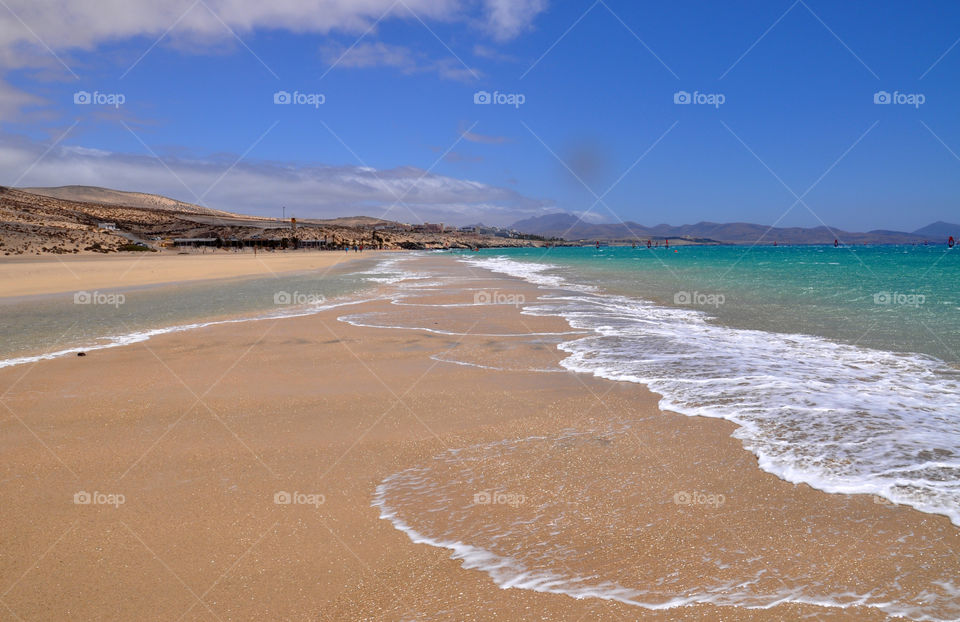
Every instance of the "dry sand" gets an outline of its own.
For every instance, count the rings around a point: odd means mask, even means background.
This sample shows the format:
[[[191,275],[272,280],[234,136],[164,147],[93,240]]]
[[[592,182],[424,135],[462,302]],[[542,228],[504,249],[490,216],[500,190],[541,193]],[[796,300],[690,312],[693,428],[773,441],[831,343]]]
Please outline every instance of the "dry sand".
[[[115,288],[244,276],[269,276],[275,274],[328,268],[343,262],[380,251],[365,251],[361,253],[334,251],[282,251],[253,253],[249,248],[243,253],[209,249],[205,253],[195,250],[187,254],[178,254],[171,252],[116,256],[50,256],[24,259],[6,258],[0,260],[0,296],[17,296],[100,289]]]
[[[877,611],[790,604],[763,611],[704,605],[655,612],[615,602],[496,587],[485,572],[464,569],[443,550],[413,543],[370,506],[377,485],[390,474],[427,462],[446,449],[511,438],[554,435],[614,418],[634,422],[633,436],[549,451],[547,459],[505,464],[495,476],[535,498],[555,492],[558,482],[580,489],[627,471],[645,474],[640,497],[662,497],[688,485],[726,492],[729,502],[724,515],[670,508],[676,528],[653,539],[630,533],[602,533],[602,547],[584,553],[583,567],[626,562],[639,570],[669,566],[694,578],[700,570],[691,548],[701,536],[744,537],[749,546],[780,541],[783,516],[809,516],[818,533],[844,527],[851,515],[867,521],[829,560],[867,585],[888,581],[889,559],[859,532],[867,525],[885,526],[957,544],[947,519],[789,484],[757,469],[755,459],[730,437],[732,424],[659,412],[656,397],[641,386],[569,374],[519,371],[525,367],[557,366],[559,352],[537,341],[350,326],[336,319],[346,313],[384,312],[395,322],[446,331],[494,334],[569,331],[561,319],[524,317],[512,306],[450,310],[395,306],[382,301],[297,319],[267,320],[168,335],[128,347],[0,370],[0,449],[3,471],[0,481],[0,619],[343,620],[368,619],[681,620],[884,619]],[[124,495],[122,505],[75,505],[74,494],[83,491]],[[513,280],[490,277],[477,285],[537,297],[537,290]],[[276,505],[277,491],[324,495],[322,505]],[[585,517],[625,509],[624,500],[613,497],[581,510]],[[493,371],[432,360],[451,356],[516,371]],[[461,294],[426,291],[424,302],[466,302]],[[434,257],[426,261],[448,270],[453,261]],[[805,555],[801,539],[792,552]]]

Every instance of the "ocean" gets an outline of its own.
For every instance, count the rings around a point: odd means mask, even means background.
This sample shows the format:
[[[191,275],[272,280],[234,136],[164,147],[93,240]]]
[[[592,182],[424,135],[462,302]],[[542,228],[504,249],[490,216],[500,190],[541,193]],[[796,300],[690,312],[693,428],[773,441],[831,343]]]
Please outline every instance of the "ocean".
[[[738,425],[734,437],[756,457],[760,468],[786,481],[829,492],[871,495],[879,505],[901,504],[960,523],[960,294],[960,253],[940,247],[685,247],[667,250],[623,247],[491,250],[453,254],[464,264],[537,284],[542,295],[521,305],[524,315],[564,317],[579,334],[553,336],[564,369],[622,382],[642,383],[661,396],[660,408],[686,415],[725,419]],[[781,533],[780,541],[754,541],[751,531],[731,536],[726,525],[712,523],[705,535],[690,534],[689,550],[664,552],[662,562],[636,569],[636,555],[668,537],[677,497],[636,497],[632,490],[648,490],[643,473],[613,478],[622,465],[606,464],[604,446],[630,436],[629,423],[614,421],[554,438],[539,436],[450,449],[426,463],[391,475],[379,485],[373,502],[383,517],[416,542],[447,549],[466,567],[484,571],[501,587],[613,600],[655,610],[700,603],[755,608],[799,602],[839,608],[862,606],[915,620],[960,620],[960,587],[956,580],[956,529],[948,526],[936,542],[874,521],[851,509],[847,526],[823,532],[816,518],[756,506]],[[869,586],[835,572],[829,559],[838,555],[859,555],[888,564],[889,583]],[[436,286],[470,292],[471,280],[425,274],[397,283],[399,300]],[[416,329],[418,318],[345,318],[349,322]],[[463,494],[465,486],[504,498],[496,513]],[[723,505],[723,495],[693,492],[679,502]],[[540,464],[536,472],[512,472],[510,464]],[[538,494],[533,506],[521,503],[524,491]],[[510,301],[508,290],[487,296]],[[581,470],[608,474],[582,477]],[[556,485],[550,473],[564,473]]]
[[[664,396],[660,406],[678,413],[727,419],[741,426],[736,436],[758,457],[762,468],[790,482],[802,482],[828,492],[870,493],[929,512],[943,514],[960,526],[960,252],[941,247],[738,247],[688,246],[674,249],[629,247],[530,249],[477,253],[462,259],[470,264],[564,290],[525,307],[525,314],[560,316],[594,335],[561,343],[565,368],[614,380],[642,383]]]
[[[470,271],[432,273],[419,263],[423,253],[366,259],[334,271],[0,300],[0,367],[144,341],[157,335],[215,324],[302,315],[342,307],[341,321],[357,325],[405,328],[454,337],[457,333],[421,318],[415,298],[430,291],[459,292],[462,301],[439,305],[446,314],[477,305],[475,283],[488,270],[538,285],[541,296],[518,303],[524,314],[565,318],[571,331],[517,335],[490,333],[489,340],[520,338],[559,349],[564,355],[558,369],[530,369],[536,372],[576,372],[621,382],[644,384],[661,396],[660,408],[686,415],[724,419],[737,424],[734,436],[768,474],[830,493],[860,493],[960,522],[960,251],[937,247],[681,247],[670,250],[622,247],[493,250],[445,253]],[[505,507],[519,506],[507,523],[499,513],[480,513],[463,489],[517,481],[509,465],[530,454],[554,473],[604,464],[607,444],[631,432],[622,420],[552,438],[532,437],[450,449],[431,461],[391,475],[378,485],[373,501],[382,515],[414,541],[449,549],[466,567],[484,570],[499,586],[614,600],[655,610],[699,603],[766,608],[790,602],[839,607],[862,605],[914,620],[960,620],[955,548],[894,530],[876,530],[868,517],[856,514],[849,527],[830,534],[813,531],[816,521],[774,512],[769,519],[783,521],[784,540],[802,544],[810,555],[795,559],[778,543],[754,543],[747,532],[732,541],[721,532],[691,540],[699,567],[692,574],[674,573],[674,552],[665,552],[662,566],[635,569],[636,548],[650,545],[650,534],[668,534],[676,498],[632,499],[629,492],[646,486],[642,472],[627,480],[605,477],[536,506],[521,505],[524,489],[503,492]],[[852,544],[877,548],[890,558],[890,585],[859,585],[855,577],[837,577],[822,563],[856,531]],[[354,305],[373,298],[396,303],[397,317],[356,313]],[[592,559],[582,552],[597,546],[613,561],[577,574],[568,570]],[[437,362],[467,364],[454,348]],[[631,535],[623,549],[603,545],[622,538],[625,529]],[[924,559],[922,575],[914,571],[916,559]],[[510,290],[492,295],[510,302]],[[959,530],[943,535],[955,544]]]

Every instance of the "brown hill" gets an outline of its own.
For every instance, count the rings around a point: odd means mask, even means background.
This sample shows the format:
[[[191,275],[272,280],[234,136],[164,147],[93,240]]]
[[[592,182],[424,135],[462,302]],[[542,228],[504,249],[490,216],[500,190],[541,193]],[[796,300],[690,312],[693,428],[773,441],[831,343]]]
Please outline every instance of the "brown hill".
[[[155,207],[131,206],[62,199],[0,186],[0,255],[86,253],[165,249],[176,238],[202,238],[218,240],[222,246],[240,243],[264,246],[299,246],[300,242],[321,244],[327,248],[341,248],[345,245],[364,244],[370,247],[415,249],[526,246],[542,245],[539,241],[487,236],[457,232],[433,233],[400,224],[367,217],[359,217],[298,222],[295,230],[290,221],[214,211],[208,212],[184,211],[172,204]],[[100,223],[112,223],[117,230],[103,230]],[[124,193],[120,195],[110,195],[112,199],[139,193]]]
[[[230,215],[230,213],[185,202],[159,195],[137,192],[131,192],[93,186],[73,185],[54,187],[21,188],[22,191],[43,196],[71,201],[170,211],[186,213],[217,215]]]

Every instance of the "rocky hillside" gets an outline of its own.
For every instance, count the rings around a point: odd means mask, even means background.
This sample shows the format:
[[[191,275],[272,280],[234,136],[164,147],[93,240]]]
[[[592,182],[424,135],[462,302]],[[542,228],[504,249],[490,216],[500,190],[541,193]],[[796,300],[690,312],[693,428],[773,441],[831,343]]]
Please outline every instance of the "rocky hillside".
[[[164,242],[176,238],[216,238],[226,241],[233,239],[262,241],[323,240],[331,247],[364,243],[370,247],[417,249],[522,246],[537,246],[544,243],[536,241],[458,233],[426,233],[405,225],[365,217],[301,222],[294,231],[288,221],[223,212],[199,213],[193,210],[179,211],[175,205],[153,208],[61,199],[0,186],[0,254],[7,256],[45,254],[107,253],[140,250],[165,250]],[[102,230],[98,225],[103,222],[115,223],[117,231]]]
[[[177,200],[160,195],[136,192],[129,192],[94,186],[71,185],[67,186],[31,188],[20,188],[25,192],[53,198],[57,198],[69,201],[170,211],[182,213],[189,213],[215,215],[231,215],[229,213]]]

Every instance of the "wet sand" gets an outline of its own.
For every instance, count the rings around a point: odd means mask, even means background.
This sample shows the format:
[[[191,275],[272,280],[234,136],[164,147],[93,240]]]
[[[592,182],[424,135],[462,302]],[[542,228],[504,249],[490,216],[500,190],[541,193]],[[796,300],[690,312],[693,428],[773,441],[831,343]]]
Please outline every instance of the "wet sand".
[[[300,318],[267,320],[166,335],[136,345],[0,370],[0,499],[0,619],[152,619],[219,620],[271,619],[526,619],[694,620],[885,619],[883,612],[859,607],[841,609],[791,603],[762,610],[701,605],[654,611],[618,602],[498,587],[486,572],[464,569],[446,550],[412,542],[371,506],[378,485],[392,473],[431,463],[446,450],[512,439],[543,437],[532,450],[489,465],[485,483],[526,496],[521,507],[489,506],[493,513],[525,512],[570,490],[599,489],[592,502],[571,508],[577,520],[563,536],[578,551],[564,559],[568,572],[612,574],[651,583],[668,571],[693,586],[707,571],[698,552],[718,538],[746,552],[731,564],[768,553],[781,565],[824,564],[823,573],[866,588],[896,581],[886,546],[889,533],[907,534],[933,547],[933,554],[899,561],[920,576],[958,551],[956,529],[944,518],[877,503],[870,497],[831,495],[787,483],[760,471],[727,422],[659,412],[656,397],[642,386],[556,371],[561,358],[549,336],[522,337],[530,333],[564,333],[571,329],[562,319],[525,317],[512,305],[473,307],[399,306],[380,300]],[[532,300],[543,292],[518,281],[474,270],[470,287],[508,292]],[[679,505],[672,498],[682,490],[721,492],[726,500],[720,509]],[[475,298],[469,291],[425,290],[416,304],[470,304]],[[442,528],[445,518],[426,507],[405,508],[416,520]],[[436,271],[466,272],[447,257],[420,260]],[[630,434],[605,435],[592,432],[612,421],[628,423]],[[338,317],[360,315],[354,322],[421,329],[374,328],[338,321]],[[669,527],[650,532],[635,529],[645,521],[665,520]],[[79,491],[100,493],[92,504],[74,503]],[[296,493],[292,505],[274,502],[281,493]],[[639,488],[616,491],[611,483],[625,480]],[[470,483],[461,493],[468,498],[479,491]]]
[[[63,256],[28,258],[0,258],[0,296],[19,296],[85,290],[116,288],[248,276],[268,276],[290,272],[324,269],[358,257],[369,257],[380,251],[365,251],[361,253],[333,251],[292,251],[258,252],[255,256],[251,249],[241,253],[209,249],[205,253],[195,250],[183,255],[174,252],[130,254],[109,256]]]

